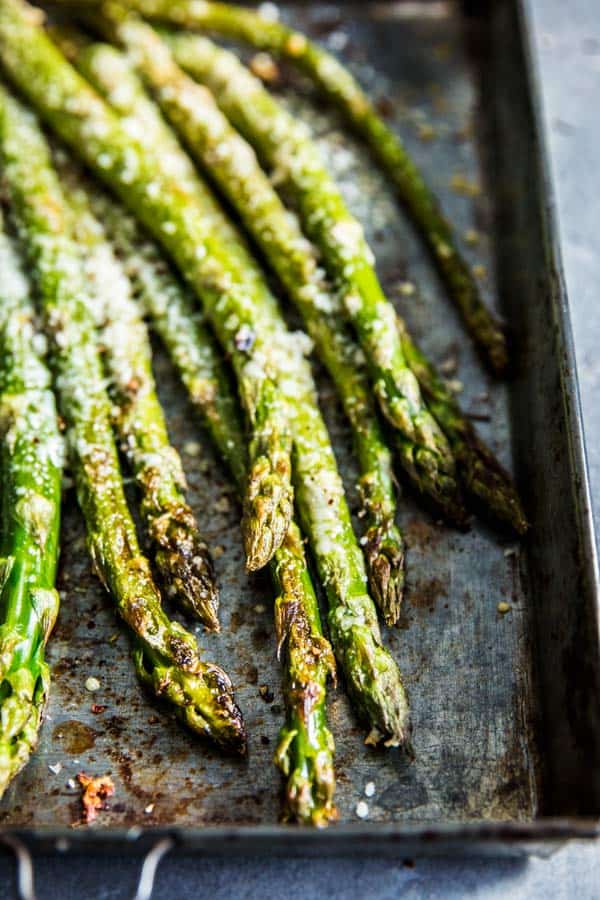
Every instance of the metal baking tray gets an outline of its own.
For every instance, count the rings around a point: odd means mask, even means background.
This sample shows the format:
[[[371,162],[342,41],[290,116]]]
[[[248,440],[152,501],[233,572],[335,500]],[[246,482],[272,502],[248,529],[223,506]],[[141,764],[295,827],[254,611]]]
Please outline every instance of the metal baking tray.
[[[251,733],[248,761],[226,758],[188,734],[138,689],[125,636],[86,556],[81,516],[70,491],[66,497],[60,573],[61,613],[48,649],[54,684],[39,749],[0,803],[0,834],[46,850],[124,849],[144,851],[167,836],[180,848],[218,853],[411,855],[429,853],[547,851],[566,838],[596,836],[600,811],[600,686],[597,566],[570,324],[543,151],[525,18],[520,0],[460,4],[446,1],[280,5],[283,16],[341,53],[401,133],[453,221],[488,298],[508,321],[515,371],[508,384],[496,384],[484,373],[420,244],[376,166],[333,114],[300,85],[284,93],[290,105],[309,119],[350,204],[368,229],[384,284],[428,353],[439,362],[456,357],[462,404],[478,419],[478,428],[516,475],[533,527],[521,545],[477,523],[464,535],[433,521],[406,492],[398,505],[407,541],[408,586],[400,625],[384,637],[402,667],[412,700],[416,761],[409,765],[400,753],[367,748],[341,687],[330,692],[329,714],[336,741],[339,823],[325,831],[278,825],[280,778],[271,761],[282,716],[280,670],[275,657],[269,578],[244,575],[236,499],[163,354],[156,348],[157,375],[173,438],[183,455],[192,502],[217,557],[223,631],[218,637],[197,633],[202,649],[230,672]],[[112,775],[117,791],[94,827],[73,827],[80,817],[80,795],[67,784],[80,771]],[[319,373],[322,400],[353,506],[357,500],[350,436],[328,380]],[[375,786],[367,820],[358,820],[355,809],[369,781]],[[92,696],[84,687],[88,676],[97,676],[102,688]],[[263,684],[274,694],[270,703],[258,691]],[[511,604],[506,616],[496,610],[502,600]],[[107,707],[101,715],[91,712],[93,702]]]

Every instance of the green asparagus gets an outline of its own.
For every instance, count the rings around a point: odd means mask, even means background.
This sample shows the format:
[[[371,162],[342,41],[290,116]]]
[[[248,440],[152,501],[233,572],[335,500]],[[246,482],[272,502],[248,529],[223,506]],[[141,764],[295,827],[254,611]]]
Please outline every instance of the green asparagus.
[[[306,168],[331,196],[340,194],[320,161],[318,151],[311,143],[309,134],[263,87],[261,83],[230,53],[204,38],[194,35],[169,35],[169,42],[179,63],[212,90],[224,112],[264,157],[266,163],[273,162],[276,142],[288,141],[290,158],[307,158]],[[402,348],[408,365],[417,379],[429,408],[448,439],[457,462],[461,480],[470,494],[494,516],[521,533],[526,523],[515,488],[490,451],[479,438],[431,365],[411,340],[405,324],[398,318]]]
[[[123,200],[173,258],[205,308],[223,346],[230,347],[244,406],[252,411],[251,421],[266,419],[271,409],[281,427],[266,435],[258,433],[257,437],[270,444],[270,460],[278,463],[271,480],[274,495],[292,471],[285,451],[291,443],[290,416],[294,386],[288,391],[285,386],[297,380],[296,348],[300,341],[286,331],[273,298],[255,270],[239,269],[216,233],[206,234],[206,222],[197,193],[188,193],[162,171],[158,159],[129,137],[112,111],[69,64],[29,14],[24,0],[5,0],[0,7],[0,58],[2,65],[57,132]],[[399,673],[391,657],[380,644],[375,607],[366,591],[363,557],[350,527],[344,529],[341,545],[330,546],[341,516],[350,516],[341,488],[335,524],[330,519],[337,501],[334,497],[323,521],[321,497],[307,486],[304,492],[308,536],[321,569],[329,574],[330,616],[339,646],[334,648],[345,668],[346,680],[352,683],[355,706],[370,722],[372,739],[399,745],[407,738],[406,698]],[[273,553],[286,535],[292,511],[290,494],[288,510],[277,519],[286,529],[279,542],[271,541],[269,547]],[[370,664],[375,662],[381,671],[382,690]],[[340,481],[330,446],[331,473]],[[315,456],[321,451],[327,433],[323,422],[323,432]],[[256,447],[251,443],[251,467],[255,469]],[[313,415],[320,417],[317,406]]]
[[[395,491],[391,457],[373,406],[363,358],[342,318],[340,306],[319,269],[314,249],[304,238],[295,219],[290,216],[259,165],[252,150],[222,115],[208,91],[189,79],[173,62],[169,50],[152,29],[140,20],[130,18],[123,22],[113,19],[118,35],[131,51],[140,70],[153,90],[167,118],[176,126],[192,152],[206,168],[241,216],[269,260],[302,314],[308,331],[334,380],[352,427],[361,470],[359,483],[366,526],[363,544],[372,592],[388,624],[394,624],[399,616],[404,580],[403,566],[404,554],[402,537],[395,523]],[[87,69],[97,73],[95,84],[101,90],[100,78],[106,86],[106,69],[101,69],[102,45],[86,49]],[[93,65],[95,55],[101,58]]]
[[[90,287],[90,310],[99,330],[113,407],[113,419],[122,449],[131,467],[141,494],[141,513],[150,539],[154,562],[167,593],[179,602],[185,611],[201,619],[209,630],[218,631],[218,594],[210,553],[200,534],[195,517],[184,496],[185,478],[179,455],[170,443],[164,414],[157,395],[152,368],[151,349],[148,334],[137,304],[131,294],[131,285],[114,253],[103,226],[92,212],[86,183],[71,161],[60,151],[55,157],[73,216],[73,231],[83,251],[84,271]]]
[[[246,741],[245,728],[228,676],[216,665],[200,661],[194,637],[165,614],[146,559],[140,552],[134,524],[125,499],[110,417],[111,405],[104,383],[93,320],[84,297],[86,290],[79,249],[70,235],[66,205],[45,139],[33,115],[2,88],[0,95],[0,143],[4,175],[19,230],[37,286],[51,343],[51,360],[62,413],[67,425],[67,444],[75,477],[79,502],[85,516],[91,557],[100,579],[114,597],[119,612],[134,637],[134,658],[139,678],[158,696],[172,703],[181,719],[193,730],[223,745],[244,753]],[[0,16],[8,7],[3,3]]]
[[[319,412],[309,370],[297,357],[298,340],[277,326],[277,312],[270,306],[274,336],[271,358],[278,354],[281,362],[275,367],[286,374],[282,384],[286,387],[290,404],[294,409],[294,442],[302,441],[302,450],[296,446],[294,458],[298,473],[296,489],[306,532],[310,537],[324,583],[332,585],[329,595],[329,620],[335,649],[342,664],[355,706],[364,719],[371,723],[371,740],[384,740],[391,744],[408,744],[408,704],[397,666],[381,645],[374,605],[367,594],[364,568],[352,529],[349,513],[326,428]],[[210,120],[218,146],[224,148],[223,157],[231,156],[214,119],[225,123],[213,104],[209,109]],[[148,54],[144,58],[149,65],[152,57],[163,71],[166,64],[160,46],[151,41]],[[188,115],[193,122],[197,109],[195,85],[187,83],[192,95]],[[170,80],[164,95],[173,99],[176,95],[174,84]],[[330,487],[324,501],[318,490],[326,491],[326,484]],[[259,210],[260,195],[255,191],[253,197]],[[304,503],[299,499],[303,490],[306,496]],[[319,488],[314,490],[314,479],[318,479]],[[248,147],[244,160],[247,168],[248,164]],[[270,317],[265,303],[264,316]],[[356,665],[356,655],[360,658],[360,666]],[[332,543],[332,535],[336,535],[337,541]]]
[[[283,657],[286,717],[276,755],[276,762],[286,778],[284,819],[323,827],[337,816],[334,803],[335,777],[333,763],[334,744],[326,719],[326,686],[328,674],[335,671],[330,644],[323,636],[319,612],[299,530],[292,520],[288,534],[269,565],[278,595],[275,604],[278,653]],[[154,327],[167,349],[194,406],[198,411],[221,456],[230,469],[241,493],[245,481],[247,455],[237,404],[228,376],[212,337],[199,321],[193,307],[193,299],[165,263],[157,247],[140,233],[134,221],[101,192],[95,192],[93,202],[98,215],[106,224]]]
[[[246,269],[244,248],[229,249],[232,241],[224,240],[215,227],[215,203],[209,191],[197,179],[193,190],[165,169],[159,156],[144,149],[107,105],[64,58],[39,25],[37,11],[32,22],[31,7],[19,0],[7,0],[0,9],[0,42],[3,67],[52,126],[121,197],[165,247],[200,296],[212,324],[236,371],[238,387],[250,430],[250,463],[243,510],[243,530],[248,568],[254,571],[267,563],[285,536],[294,505],[291,481],[291,438],[285,407],[278,388],[278,374],[265,364],[271,338],[255,320],[254,308],[259,307],[268,291],[264,280]],[[31,68],[31,78],[23,78],[23,66]]]
[[[458,472],[467,492],[482,511],[498,522],[509,527],[522,536],[527,532],[529,525],[517,491],[508,472],[503,468],[487,445],[483,442],[462,410],[447,385],[411,338],[403,321],[398,317],[398,328],[404,352],[411,368],[417,377],[429,408],[448,438],[457,463]]]
[[[290,61],[301,69],[317,86],[326,98],[339,108],[355,131],[366,143],[394,185],[400,198],[424,240],[456,306],[484,359],[496,374],[501,375],[506,371],[508,360],[506,338],[503,329],[484,302],[468,265],[458,250],[452,228],[443,215],[436,200],[398,135],[389,128],[350,72],[331,54],[302,34],[277,21],[264,18],[255,11],[231,4],[193,0],[133,0],[132,6],[148,17],[189,28],[199,28],[241,41]],[[324,228],[328,216],[323,214]],[[353,243],[349,236],[348,247]]]
[[[44,649],[58,614],[59,598],[54,586],[58,554],[63,446],[58,427],[58,418],[48,370],[43,359],[43,338],[38,331],[28,285],[15,247],[0,221],[0,434],[0,481],[2,493],[0,559],[0,795],[27,762],[36,745],[50,686],[50,672],[44,657]]]
[[[304,125],[283,110],[231,53],[224,51],[205,39],[191,35],[174,37],[171,42],[179,63],[195,77],[207,83],[227,117],[255,148],[264,164],[274,172],[275,181],[283,180],[291,199],[297,203],[305,230],[321,251],[326,266],[342,291],[343,308],[354,324],[367,359],[378,400],[385,415],[395,429],[397,451],[402,465],[414,484],[433,498],[449,518],[461,524],[465,517],[456,482],[452,455],[446,439],[424,404],[416,378],[407,366],[395,325],[396,315],[393,307],[385,298],[373,265],[373,256],[364,238],[361,226],[348,210],[337,188],[324,167],[319,154]]]
[[[328,624],[334,650],[345,676],[347,688],[358,716],[371,725],[367,743],[404,747],[411,754],[408,698],[396,663],[382,644],[375,607],[367,591],[364,561],[353,532],[349,511],[326,427],[318,407],[311,375],[297,342],[282,336],[278,343],[278,350],[294,363],[287,381],[288,398],[294,414],[293,423],[294,447],[293,465],[297,503],[302,527],[310,538],[319,572],[328,600]]]

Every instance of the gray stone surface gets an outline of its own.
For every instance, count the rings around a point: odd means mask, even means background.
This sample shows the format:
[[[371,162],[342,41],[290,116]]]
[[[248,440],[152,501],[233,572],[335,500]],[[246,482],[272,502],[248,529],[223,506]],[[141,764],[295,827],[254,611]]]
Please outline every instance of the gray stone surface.
[[[535,55],[541,75],[546,127],[556,192],[567,283],[570,296],[596,518],[600,523],[600,404],[595,401],[600,385],[600,314],[597,307],[600,279],[600,129],[597,111],[600,94],[600,6],[596,0],[529,0]],[[430,898],[545,898],[589,900],[600,897],[600,846],[571,844],[548,860],[510,861],[424,860],[409,868],[401,863],[343,860],[291,860],[287,861],[243,860],[212,863],[201,858],[165,859],[156,881],[155,900],[170,898],[270,898],[289,893],[293,885],[305,900],[316,898]],[[42,859],[36,861],[38,898],[94,898],[110,900],[132,897],[138,865],[124,859],[89,861]],[[4,877],[0,897],[12,897],[10,881]]]
[[[596,0],[529,0],[534,46],[541,79],[547,142],[556,196],[564,265],[569,295],[586,432],[588,457],[596,522],[600,523],[600,404],[597,399],[600,386],[600,316],[598,308],[598,287],[600,279],[600,212],[597,200],[600,190],[600,130],[596,110],[600,91],[600,6]]]

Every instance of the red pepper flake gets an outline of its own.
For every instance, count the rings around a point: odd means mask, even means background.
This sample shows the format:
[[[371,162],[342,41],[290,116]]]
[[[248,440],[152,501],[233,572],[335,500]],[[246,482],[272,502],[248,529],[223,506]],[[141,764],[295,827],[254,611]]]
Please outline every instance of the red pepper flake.
[[[94,714],[101,714],[105,712],[108,706],[104,705],[98,704],[93,703],[91,707],[91,712]]]
[[[110,777],[106,776],[95,777],[89,776],[82,772],[77,774],[77,778],[83,789],[82,799],[84,823],[88,824],[96,820],[98,811],[105,809],[105,802],[109,797],[113,795],[115,790],[114,785]]]

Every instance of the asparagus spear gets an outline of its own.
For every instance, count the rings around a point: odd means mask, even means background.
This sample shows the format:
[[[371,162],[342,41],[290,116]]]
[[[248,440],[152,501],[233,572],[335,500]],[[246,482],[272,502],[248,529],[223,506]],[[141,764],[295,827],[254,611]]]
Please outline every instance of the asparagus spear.
[[[9,0],[0,8],[0,41],[3,66],[56,130],[117,193],[163,244],[197,292],[226,352],[230,355],[237,377],[241,399],[250,427],[250,460],[242,523],[248,568],[254,571],[267,563],[285,536],[292,512],[293,492],[291,485],[291,436],[278,386],[279,374],[267,365],[271,335],[261,328],[254,310],[264,303],[268,290],[264,280],[241,264],[247,255],[241,245],[232,251],[215,229],[214,200],[198,179],[193,191],[166,171],[157,155],[144,150],[138,140],[133,139],[115,114],[66,61],[35,21],[31,21],[30,7],[19,0]],[[23,78],[23,66],[32,68],[32,78]],[[50,96],[46,95],[43,85],[49,88]]]
[[[318,183],[329,197],[337,197],[336,203],[343,204],[338,191],[324,167],[307,131],[279,104],[232,54],[204,38],[195,35],[177,34],[167,38],[177,60],[193,76],[208,85],[225,113],[254,146],[267,164],[275,164],[278,144],[287,142],[289,157],[301,161],[298,171],[311,173],[311,184]],[[448,439],[457,462],[461,480],[470,494],[494,516],[522,533],[526,523],[516,491],[510,479],[478,436],[433,368],[413,342],[404,323],[396,316],[400,331],[400,340],[407,363],[418,380],[428,406]],[[297,177],[295,171],[290,174],[291,180]]]
[[[59,598],[54,587],[58,553],[63,445],[58,429],[58,418],[48,370],[44,362],[28,284],[15,248],[0,219],[0,434],[0,480],[2,492],[0,558],[0,795],[27,762],[36,745],[50,686],[50,672],[44,657],[44,649],[58,614]]]
[[[404,352],[411,368],[418,379],[429,408],[448,438],[455,458],[460,476],[467,492],[478,505],[498,522],[508,526],[522,536],[527,532],[529,525],[517,491],[508,472],[503,468],[487,445],[483,442],[462,410],[444,381],[411,338],[403,321],[398,317],[398,328]]]
[[[57,50],[36,22],[30,22],[29,7],[21,0],[5,0],[0,7],[0,59],[4,67],[59,134],[82,156],[99,176],[118,193],[173,258],[201,300],[224,345],[235,345],[243,399],[259,416],[267,412],[259,408],[265,399],[287,428],[294,389],[285,389],[297,376],[295,338],[286,331],[273,298],[256,270],[236,269],[236,258],[229,255],[216,234],[205,235],[206,224],[197,194],[189,194],[162,172],[156,158],[128,136],[117,118]],[[310,541],[318,561],[331,574],[330,601],[336,636],[344,642],[336,651],[345,667],[347,681],[353,681],[357,710],[369,718],[373,738],[396,744],[406,740],[407,708],[401,677],[391,657],[380,644],[374,604],[366,592],[364,566],[360,550],[350,528],[344,530],[342,546],[333,548],[330,566],[331,539],[338,522],[321,528],[321,505],[317,492],[304,490]],[[241,365],[242,350],[236,344],[260,348]],[[342,490],[336,512],[349,516]],[[371,665],[375,661],[386,689],[380,688]],[[323,423],[323,439],[315,451],[320,452],[327,432]],[[332,472],[339,478],[331,450]],[[270,459],[282,459],[279,447]],[[240,330],[250,322],[256,328]],[[272,389],[270,395],[264,392],[265,385]]]
[[[171,702],[182,720],[193,730],[242,753],[245,749],[245,729],[228,677],[217,665],[200,661],[194,637],[175,622],[169,620],[162,609],[160,595],[153,582],[148,561],[139,550],[135,528],[126,504],[110,418],[111,404],[104,386],[93,321],[83,297],[86,290],[79,250],[71,236],[64,198],[50,158],[48,145],[33,115],[2,88],[0,92],[0,141],[5,175],[14,213],[38,289],[51,342],[51,358],[62,414],[67,424],[67,441],[75,476],[79,501],[86,520],[89,547],[94,566],[106,588],[113,594],[119,612],[134,637],[134,658],[139,678],[158,696]]]
[[[404,553],[402,537],[395,523],[395,492],[391,457],[373,406],[363,358],[342,318],[339,304],[319,269],[314,249],[304,239],[296,220],[289,215],[258,163],[251,149],[221,114],[209,93],[186,76],[174,63],[167,47],[150,27],[129,17],[122,25],[115,21],[120,38],[133,50],[135,60],[152,88],[165,114],[185,137],[192,152],[214,177],[218,185],[237,210],[269,260],[301,312],[306,326],[333,378],[352,426],[361,472],[359,483],[366,526],[363,544],[371,588],[388,624],[395,624],[399,615],[404,579]],[[101,65],[103,54],[102,44],[86,48],[86,69],[93,72],[95,86],[109,94],[115,89],[109,70]]]
[[[148,17],[190,28],[199,28],[241,41],[290,61],[301,69],[317,86],[324,96],[344,114],[348,122],[369,147],[379,163],[394,184],[400,198],[423,238],[456,306],[460,312],[467,328],[484,359],[496,374],[501,375],[505,372],[508,360],[506,338],[502,328],[483,300],[468,265],[458,250],[453,230],[443,215],[435,198],[401,140],[384,121],[351,73],[331,54],[302,34],[277,21],[266,19],[256,12],[236,5],[190,0],[134,0],[132,5]]]
[[[85,182],[70,160],[59,152],[55,157],[73,216],[74,234],[83,251],[84,270],[90,287],[90,312],[99,328],[106,370],[109,378],[113,405],[113,419],[122,449],[131,467],[141,494],[141,512],[151,543],[155,565],[167,592],[179,602],[184,610],[201,619],[209,630],[218,631],[218,592],[209,550],[200,533],[195,517],[184,496],[185,478],[179,455],[170,443],[164,414],[158,398],[152,370],[151,349],[148,334],[137,304],[131,294],[131,285],[114,253],[103,226],[92,212]]]
[[[278,653],[284,660],[286,722],[282,728],[275,760],[286,778],[284,819],[321,826],[336,818],[334,802],[335,776],[333,765],[334,742],[327,725],[326,708],[326,682],[335,667],[329,642],[323,637],[319,611],[298,527],[292,520],[287,536],[269,565],[277,594],[275,613]],[[190,294],[165,264],[157,246],[141,234],[133,219],[100,192],[95,192],[92,201],[97,214],[106,224],[155,330],[165,345],[194,406],[198,411],[221,456],[230,469],[241,493],[246,477],[247,453],[236,399],[218,351],[211,336],[198,319]]]

